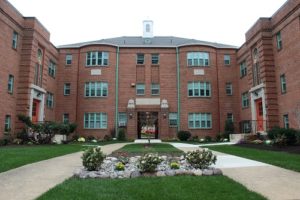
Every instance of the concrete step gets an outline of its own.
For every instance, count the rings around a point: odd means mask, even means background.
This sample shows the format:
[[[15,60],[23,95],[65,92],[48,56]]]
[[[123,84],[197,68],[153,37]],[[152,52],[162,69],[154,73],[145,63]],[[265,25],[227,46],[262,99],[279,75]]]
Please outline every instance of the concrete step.
[[[148,139],[137,139],[133,142],[136,143],[148,143]],[[150,143],[160,143],[163,142],[159,139],[150,139]]]

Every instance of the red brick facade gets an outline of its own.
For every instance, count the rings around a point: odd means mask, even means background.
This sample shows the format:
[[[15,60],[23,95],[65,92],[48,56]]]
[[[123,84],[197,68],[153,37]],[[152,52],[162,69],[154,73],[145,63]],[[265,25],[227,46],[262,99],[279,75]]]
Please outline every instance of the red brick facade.
[[[119,113],[125,113],[127,118],[126,130],[128,138],[137,138],[143,113],[152,113],[155,119],[156,134],[158,138],[175,138],[177,130],[189,130],[192,134],[200,137],[213,136],[224,130],[224,126],[228,115],[232,114],[235,127],[237,132],[245,132],[245,127],[251,128],[251,132],[264,131],[275,125],[284,126],[283,115],[288,116],[289,127],[299,128],[295,110],[300,101],[300,54],[300,17],[300,0],[289,0],[270,18],[260,18],[246,34],[246,41],[239,49],[232,46],[172,37],[162,37],[146,38],[136,37],[134,43],[130,37],[123,37],[58,47],[54,47],[49,41],[50,34],[40,23],[37,19],[24,17],[11,5],[6,0],[0,2],[0,68],[1,97],[0,122],[0,139],[4,134],[6,115],[11,117],[10,128],[13,135],[21,125],[17,119],[17,114],[26,114],[33,119],[37,114],[38,121],[46,121],[50,120],[63,121],[63,114],[68,114],[70,121],[78,124],[77,134],[88,136],[92,135],[101,138],[111,133],[121,125],[117,117]],[[89,82],[106,82],[108,87],[107,94],[102,97],[86,97],[85,84]],[[194,82],[205,82],[210,84],[210,94],[206,97],[189,97],[188,84]],[[108,64],[104,66],[86,66],[87,52],[108,52]],[[189,116],[194,113],[207,113],[212,118],[207,128],[192,128],[189,122]],[[208,66],[188,66],[187,54],[191,52],[206,52],[209,56]],[[101,128],[85,127],[92,120],[99,120],[96,115],[85,121],[85,113],[104,113],[107,118]],[[169,126],[169,113],[177,113],[178,127]],[[13,92],[9,93],[7,89],[9,74],[14,76]],[[136,95],[138,83],[142,83],[146,86],[144,95]],[[286,92],[281,93],[280,75],[285,75],[286,85]],[[151,84],[159,84],[159,95],[151,95]],[[247,68],[247,74],[241,78],[240,65],[244,60]],[[49,75],[50,62],[57,64],[54,77]],[[13,32],[18,33],[17,49],[12,48]],[[249,93],[248,105],[242,106],[242,93]],[[144,54],[144,64],[137,64],[137,54]],[[152,65],[151,58],[153,54],[159,54],[159,62]],[[64,87],[65,83],[70,84],[70,95],[64,95]],[[49,91],[53,96],[53,107],[49,106],[47,100]],[[226,94],[226,85],[232,85],[232,94]],[[72,55],[71,65],[66,63],[66,55]],[[277,49],[278,37],[279,32],[282,48]],[[230,57],[230,62],[225,65],[224,60],[225,55]],[[93,122],[93,126],[100,126],[97,122]],[[202,119],[196,119],[202,126]],[[38,55],[41,50],[42,60]],[[41,81],[37,82],[40,76]]]

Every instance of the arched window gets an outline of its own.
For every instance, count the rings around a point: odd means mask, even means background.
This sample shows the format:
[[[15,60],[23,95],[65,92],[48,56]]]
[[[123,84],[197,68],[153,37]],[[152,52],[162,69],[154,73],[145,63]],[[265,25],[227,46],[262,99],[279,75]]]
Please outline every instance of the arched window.
[[[258,61],[258,51],[256,47],[253,51],[253,63],[257,63]]]
[[[42,62],[43,54],[41,49],[38,49],[37,58],[38,58],[38,62],[41,66]]]

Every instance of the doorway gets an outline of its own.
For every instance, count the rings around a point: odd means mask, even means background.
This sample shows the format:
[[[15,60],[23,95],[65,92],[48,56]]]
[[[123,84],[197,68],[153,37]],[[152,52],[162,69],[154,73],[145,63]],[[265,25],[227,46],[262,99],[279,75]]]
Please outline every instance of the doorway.
[[[262,99],[261,98],[256,100],[255,99],[256,113],[257,131],[264,131],[264,125],[263,114],[263,110]]]
[[[39,115],[40,101],[36,99],[33,99],[32,110],[32,121],[33,123],[37,123],[39,120]]]
[[[138,112],[137,131],[138,135],[138,139],[158,139],[158,112]]]

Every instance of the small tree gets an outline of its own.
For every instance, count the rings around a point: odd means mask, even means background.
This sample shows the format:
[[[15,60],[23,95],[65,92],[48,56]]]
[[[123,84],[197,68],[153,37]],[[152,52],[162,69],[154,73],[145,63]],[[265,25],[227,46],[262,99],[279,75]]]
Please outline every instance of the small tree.
[[[296,106],[294,110],[293,111],[294,117],[295,115],[296,122],[298,126],[299,130],[300,128],[300,101]]]

